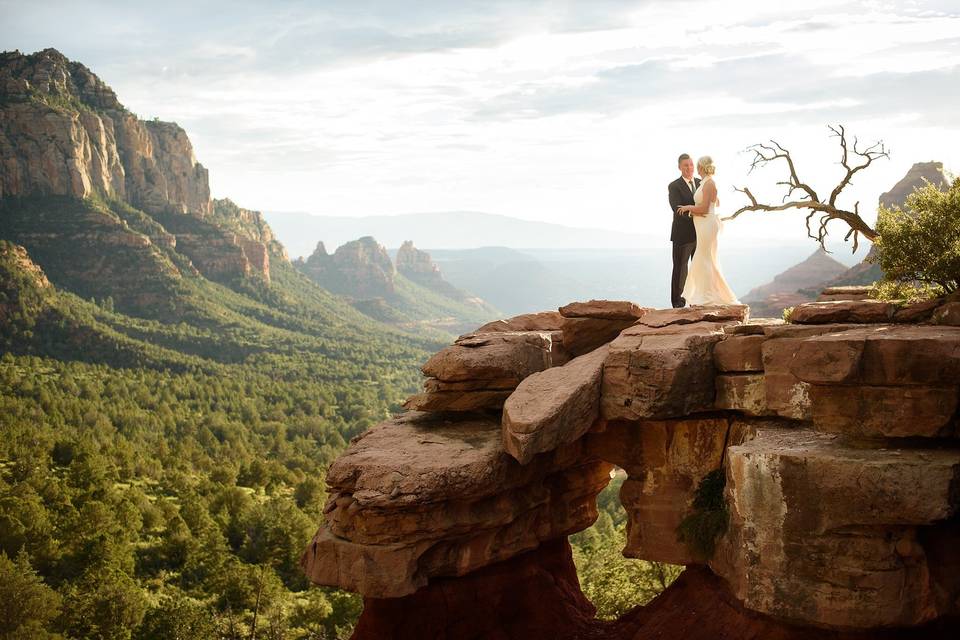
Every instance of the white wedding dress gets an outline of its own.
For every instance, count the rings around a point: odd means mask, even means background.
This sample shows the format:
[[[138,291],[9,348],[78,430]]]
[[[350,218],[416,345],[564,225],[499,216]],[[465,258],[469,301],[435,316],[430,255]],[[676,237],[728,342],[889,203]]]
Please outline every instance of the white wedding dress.
[[[693,216],[697,239],[695,253],[689,268],[682,295],[689,305],[722,305],[741,304],[723,277],[718,258],[718,238],[721,228],[721,222],[715,211],[716,202],[711,202],[706,216]],[[705,179],[694,193],[694,200],[697,206],[701,205],[703,198],[703,188],[707,181]]]

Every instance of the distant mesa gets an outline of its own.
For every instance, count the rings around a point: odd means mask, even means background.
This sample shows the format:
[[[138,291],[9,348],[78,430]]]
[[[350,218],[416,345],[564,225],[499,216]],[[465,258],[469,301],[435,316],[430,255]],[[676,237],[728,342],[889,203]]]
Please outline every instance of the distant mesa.
[[[395,292],[395,281],[396,270],[385,248],[369,235],[341,245],[332,255],[328,253],[322,241],[318,242],[315,252],[304,261],[299,260],[294,263],[301,271],[328,291],[358,299],[392,296]]]
[[[424,323],[456,333],[475,325],[477,321],[485,321],[495,318],[498,312],[482,300],[455,287],[444,279],[439,267],[432,261],[429,253],[417,249],[410,240],[405,241],[397,252],[395,264],[386,248],[369,235],[340,245],[331,255],[322,240],[318,242],[314,251],[306,260],[299,258],[293,262],[295,267],[326,290],[350,298],[357,310],[380,321],[403,326],[411,326]]]
[[[784,308],[805,302],[811,299],[808,295],[801,293],[801,290],[815,288],[845,272],[847,267],[832,257],[823,250],[819,248],[802,262],[775,276],[773,281],[753,289],[743,297],[744,302],[750,305],[752,314],[759,317],[780,316]]]

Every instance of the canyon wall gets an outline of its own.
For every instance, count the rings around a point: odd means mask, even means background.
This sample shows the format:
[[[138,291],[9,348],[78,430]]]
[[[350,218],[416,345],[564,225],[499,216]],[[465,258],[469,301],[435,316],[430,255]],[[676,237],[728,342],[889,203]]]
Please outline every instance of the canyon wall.
[[[285,257],[259,213],[211,199],[207,170],[197,160],[186,132],[175,123],[140,119],[121,104],[112,89],[81,63],[71,61],[52,48],[26,56],[17,51],[0,53],[0,199],[22,216],[9,215],[12,238],[30,251],[54,255],[77,243],[88,244],[105,233],[103,245],[148,243],[142,254],[154,254],[155,276],[171,267],[155,256],[165,250],[180,251],[192,264],[185,273],[197,271],[214,280],[227,281],[256,275],[270,281],[269,256]],[[47,209],[59,207],[64,197],[88,202],[84,217],[94,225],[82,234],[53,237]],[[109,279],[111,275],[91,272],[90,287],[95,289],[96,278]],[[125,215],[124,206],[134,209],[154,219],[144,222],[141,214]],[[56,265],[43,265],[53,275],[59,271]],[[29,201],[27,208],[14,203]]]

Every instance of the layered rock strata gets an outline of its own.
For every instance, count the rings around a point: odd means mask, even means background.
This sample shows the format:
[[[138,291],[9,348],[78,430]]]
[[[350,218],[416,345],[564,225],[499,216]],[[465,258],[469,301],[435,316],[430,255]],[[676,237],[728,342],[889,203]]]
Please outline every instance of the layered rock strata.
[[[806,324],[750,319],[745,306],[652,311],[617,302],[574,303],[559,310],[563,349],[574,343],[572,358],[552,359],[557,315],[548,313],[507,320],[462,338],[425,364],[427,396],[456,391],[462,395],[502,390],[503,406],[481,403],[484,413],[452,412],[448,406],[427,403],[359,437],[331,468],[325,521],[305,554],[303,564],[313,581],[363,592],[368,606],[354,637],[402,637],[420,621],[442,638],[459,628],[445,607],[444,619],[431,621],[424,605],[440,598],[460,612],[469,588],[484,592],[481,608],[495,601],[514,613],[525,597],[502,601],[504,573],[515,571],[518,585],[544,576],[526,560],[563,549],[561,537],[590,525],[596,516],[594,500],[615,464],[628,474],[620,492],[628,523],[626,557],[689,565],[703,562],[676,535],[702,479],[713,470],[725,469],[728,524],[709,563],[717,590],[764,628],[808,638],[830,628],[830,637],[859,637],[886,628],[951,629],[960,612],[960,520],[960,443],[957,418],[960,387],[960,327],[932,324],[955,300],[934,301],[909,324],[898,314],[908,306],[867,300],[811,303],[793,313]],[[590,620],[560,563],[557,567],[556,619],[526,637],[592,637],[606,629],[614,636],[644,615],[635,612],[612,626]],[[519,627],[510,621],[487,629],[495,637],[516,637]],[[613,323],[594,324],[595,332],[567,332],[570,319]],[[536,328],[542,331],[497,331],[493,328]]]

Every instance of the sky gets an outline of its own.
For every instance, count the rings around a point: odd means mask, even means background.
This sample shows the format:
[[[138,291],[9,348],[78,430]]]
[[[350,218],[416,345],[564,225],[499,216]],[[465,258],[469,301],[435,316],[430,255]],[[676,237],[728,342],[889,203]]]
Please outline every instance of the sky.
[[[800,175],[823,194],[842,176],[837,144],[826,125],[842,123],[865,143],[883,139],[892,154],[857,177],[842,205],[859,200],[865,218],[874,218],[877,198],[918,161],[939,160],[960,174],[960,6],[956,1],[904,2],[581,1],[517,0],[341,0],[321,2],[72,2],[0,0],[0,48],[31,52],[51,46],[86,65],[115,89],[122,103],[141,117],[175,121],[187,130],[199,159],[210,171],[212,193],[253,209],[351,216],[458,210],[473,210],[565,224],[668,236],[670,215],[665,185],[677,176],[676,157],[680,152],[714,157],[723,215],[744,202],[732,187],[746,185],[768,201],[779,201],[782,169],[771,168],[748,174],[748,145],[774,138],[794,154]],[[725,229],[735,245],[804,238],[803,213],[744,214]]]

